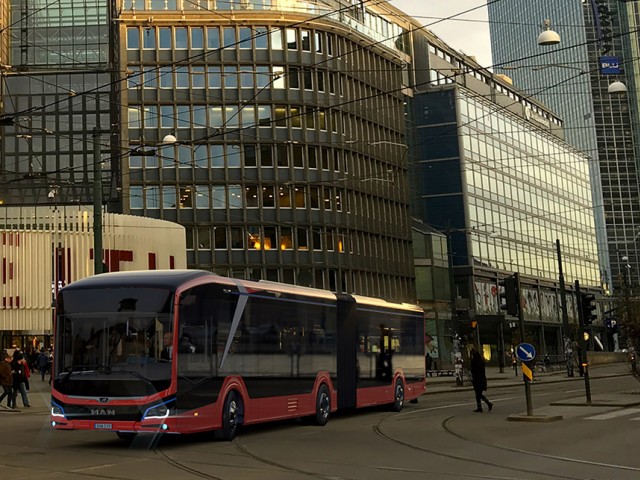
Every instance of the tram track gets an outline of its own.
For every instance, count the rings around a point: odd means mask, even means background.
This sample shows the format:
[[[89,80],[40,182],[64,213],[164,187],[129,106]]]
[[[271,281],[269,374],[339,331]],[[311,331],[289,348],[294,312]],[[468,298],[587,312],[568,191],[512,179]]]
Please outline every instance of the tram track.
[[[386,422],[398,417],[382,418],[374,427],[375,433],[386,440],[410,449],[452,460],[468,462],[472,464],[503,469],[509,471],[536,475],[538,478],[543,476],[552,479],[585,480],[584,476],[565,475],[556,470],[552,473],[542,472],[536,469],[531,469],[507,465],[485,459],[471,458],[441,451],[396,438],[384,432],[382,425]],[[629,471],[640,472],[639,468],[607,464],[546,454],[492,444],[470,439],[452,430],[449,425],[456,416],[450,416],[441,421],[440,426],[444,432],[460,440],[496,450],[552,460],[569,463],[612,469],[611,474],[615,476],[615,471]],[[499,475],[493,476],[485,474],[481,478],[505,480],[513,478],[513,480],[523,480],[521,475],[510,477]]]

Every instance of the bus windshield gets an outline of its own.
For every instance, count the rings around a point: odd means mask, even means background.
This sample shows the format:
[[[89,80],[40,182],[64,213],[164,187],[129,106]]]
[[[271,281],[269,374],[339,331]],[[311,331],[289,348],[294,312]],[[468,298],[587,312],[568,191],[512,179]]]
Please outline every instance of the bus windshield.
[[[114,396],[130,396],[149,395],[169,387],[171,370],[169,351],[172,345],[171,296],[169,290],[138,288],[118,288],[95,291],[86,289],[63,291],[58,303],[57,330],[59,341],[56,347],[56,374],[54,386],[62,393],[77,395],[89,392],[93,395]]]

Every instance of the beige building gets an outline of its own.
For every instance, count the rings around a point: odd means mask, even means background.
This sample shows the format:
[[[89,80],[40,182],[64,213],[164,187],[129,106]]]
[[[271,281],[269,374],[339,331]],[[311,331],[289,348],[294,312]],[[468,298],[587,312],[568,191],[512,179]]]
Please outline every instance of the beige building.
[[[49,336],[52,330],[53,311],[52,306],[57,290],[70,283],[94,274],[93,245],[93,213],[91,207],[0,207],[0,341],[3,348],[17,346],[21,348],[49,346]],[[185,227],[168,221],[117,214],[103,214],[103,257],[106,271],[125,271],[155,269],[186,269]]]

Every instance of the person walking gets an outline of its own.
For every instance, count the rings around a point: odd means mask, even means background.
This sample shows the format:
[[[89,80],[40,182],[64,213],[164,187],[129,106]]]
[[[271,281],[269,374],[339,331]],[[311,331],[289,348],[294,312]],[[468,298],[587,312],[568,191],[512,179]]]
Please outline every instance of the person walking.
[[[48,367],[49,360],[48,356],[45,352],[44,348],[41,350],[37,359],[37,366],[39,371],[41,375],[41,378],[43,382],[45,381],[45,377]]]
[[[27,380],[26,368],[27,368],[23,353],[18,350],[15,350],[13,355],[13,359],[11,363],[11,366],[13,378],[13,391],[11,399],[11,408],[17,408],[17,399],[18,391],[21,395],[22,401],[25,408],[30,408],[29,400],[28,400],[26,384]]]
[[[0,405],[5,396],[7,399],[7,405],[10,409],[12,398],[12,390],[13,380],[11,367],[10,363],[11,359],[8,354],[8,352],[4,351],[2,356],[4,357],[0,361],[0,385],[3,390],[3,392],[0,398]]]
[[[487,405],[489,411],[492,411],[493,403],[482,393],[487,390],[487,381],[485,368],[485,364],[478,351],[474,348],[471,349],[471,369],[472,383],[474,388],[477,406],[476,410],[473,412],[483,412],[481,401],[484,401]]]

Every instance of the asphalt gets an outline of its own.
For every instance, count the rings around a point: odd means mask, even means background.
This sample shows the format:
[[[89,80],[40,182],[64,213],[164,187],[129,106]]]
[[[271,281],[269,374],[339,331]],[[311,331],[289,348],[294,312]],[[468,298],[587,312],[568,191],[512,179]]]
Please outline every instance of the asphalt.
[[[17,398],[18,409],[13,410],[6,407],[6,398],[0,407],[0,415],[13,414],[45,414],[49,412],[50,406],[50,392],[49,377],[42,381],[40,375],[32,375],[30,381],[29,402],[32,408],[24,408],[19,394]],[[592,395],[591,402],[587,402],[584,395],[559,402],[550,405],[575,406],[608,406],[625,408],[640,405],[640,396],[635,392],[628,393]],[[489,390],[523,385],[523,380],[520,368],[515,372],[513,368],[504,368],[502,372],[496,367],[487,366],[486,371]],[[457,385],[455,377],[451,376],[427,376],[427,382],[426,395],[473,390],[470,380],[465,376],[462,385]],[[538,384],[565,382],[577,382],[584,383],[584,378],[580,376],[576,368],[574,377],[568,377],[565,370],[557,370],[549,372],[534,372],[533,385]],[[627,363],[618,363],[614,364],[597,365],[589,368],[589,375],[591,379],[631,375],[630,369]],[[540,421],[550,421],[543,417]]]

